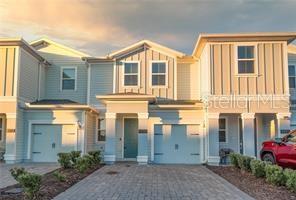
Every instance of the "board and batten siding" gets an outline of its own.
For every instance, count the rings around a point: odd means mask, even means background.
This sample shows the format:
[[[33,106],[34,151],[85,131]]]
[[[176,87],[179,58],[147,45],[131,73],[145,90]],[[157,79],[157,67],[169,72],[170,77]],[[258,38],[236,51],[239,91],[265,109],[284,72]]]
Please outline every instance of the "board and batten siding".
[[[197,63],[178,63],[177,66],[177,99],[180,100],[196,100],[199,98],[200,94],[200,82],[198,77],[200,77]]]
[[[16,67],[15,64],[16,56],[17,58],[16,51],[16,47],[0,47],[0,96],[14,96],[15,91],[14,90],[14,76]]]
[[[19,87],[19,92],[18,96],[24,98],[29,101],[35,101],[38,99],[39,81],[39,61],[24,50],[22,48],[20,51],[20,61],[19,78],[18,89]]]
[[[221,43],[217,44],[210,44],[210,69],[211,85],[210,89],[212,95],[249,95],[272,94],[280,95],[287,93],[287,71],[285,51],[286,43],[272,42],[267,43],[254,43],[257,53],[255,59],[258,74],[253,76],[238,76],[236,73],[236,45],[240,45],[240,43],[232,44],[225,44]]]
[[[154,50],[147,48],[138,51],[130,54],[122,58],[116,62],[117,73],[116,76],[116,93],[125,93],[129,92],[155,95],[156,97],[166,99],[174,99],[174,67],[176,60],[172,57],[166,55]],[[168,69],[167,75],[168,77],[168,83],[167,87],[151,88],[151,61],[167,61],[168,65],[167,69]],[[139,87],[134,88],[124,87],[123,84],[123,80],[124,72],[123,63],[129,61],[139,61],[140,65],[140,82]]]
[[[98,107],[102,107],[104,106],[97,98],[96,100],[96,95],[104,95],[113,93],[113,63],[103,63],[99,64],[90,64],[90,95],[89,104],[92,106]]]

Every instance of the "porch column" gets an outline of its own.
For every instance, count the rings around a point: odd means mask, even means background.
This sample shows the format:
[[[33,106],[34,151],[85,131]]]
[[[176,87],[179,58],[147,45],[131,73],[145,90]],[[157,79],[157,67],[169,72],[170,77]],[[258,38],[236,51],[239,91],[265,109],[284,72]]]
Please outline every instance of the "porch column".
[[[219,165],[220,161],[219,152],[219,113],[208,113],[208,138],[209,142],[208,159],[208,164],[211,165]]]
[[[106,124],[106,138],[105,149],[104,160],[106,164],[112,164],[115,162],[116,148],[116,113],[107,113],[105,114]]]
[[[6,134],[6,139],[5,150],[4,159],[6,163],[10,164],[15,163],[17,162],[16,153],[16,113],[6,113],[6,126],[4,126],[6,129],[7,130],[3,132]]]
[[[291,113],[278,113],[276,114],[277,120],[277,136],[275,137],[282,137],[290,131],[290,121]]]
[[[241,114],[242,122],[243,141],[243,154],[248,156],[255,157],[255,138],[254,125],[255,113],[243,113]]]
[[[148,133],[147,126],[149,113],[138,113],[138,151],[137,162],[140,164],[147,164],[148,160]]]

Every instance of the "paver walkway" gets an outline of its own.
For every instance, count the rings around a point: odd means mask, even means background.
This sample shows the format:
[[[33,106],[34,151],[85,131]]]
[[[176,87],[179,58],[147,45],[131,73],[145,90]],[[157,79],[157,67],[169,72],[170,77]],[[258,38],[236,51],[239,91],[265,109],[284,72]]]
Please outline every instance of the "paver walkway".
[[[56,197],[55,200],[97,200],[104,199],[108,200],[115,199],[121,199],[126,200],[130,199],[135,200],[139,199],[143,200],[150,199],[180,199],[184,200],[189,199],[196,200],[201,199],[226,200],[248,200],[252,198],[203,166],[183,165],[150,165],[144,166],[133,164],[120,163],[118,164],[103,167]]]
[[[16,184],[16,182],[12,176],[11,176],[9,171],[11,168],[18,167],[22,167],[31,172],[39,174],[45,174],[58,168],[59,168],[59,165],[56,163],[29,163],[11,164],[5,164],[1,163],[0,166],[0,188],[3,188],[11,185]]]

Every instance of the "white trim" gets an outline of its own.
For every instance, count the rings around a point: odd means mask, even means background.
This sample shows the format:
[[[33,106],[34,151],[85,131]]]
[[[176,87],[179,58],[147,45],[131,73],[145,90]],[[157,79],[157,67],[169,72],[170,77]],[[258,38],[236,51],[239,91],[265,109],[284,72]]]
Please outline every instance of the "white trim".
[[[178,71],[177,64],[177,57],[175,57],[174,60],[174,66],[173,64],[174,72],[173,76],[174,78],[174,84],[173,82],[174,90],[174,98],[173,96],[174,100],[177,100],[178,95],[177,97],[177,90],[178,92],[177,87],[177,76],[178,78],[177,73],[177,69]]]
[[[150,60],[149,67],[149,84],[150,88],[168,88],[168,74],[169,76],[168,69],[168,60]],[[155,73],[153,74],[152,71],[152,64],[155,63],[165,63],[165,71],[166,69],[165,73]],[[152,85],[152,75],[160,75],[165,75],[165,85]]]
[[[108,163],[112,163],[115,162],[115,155],[104,155],[104,162],[108,164]]]
[[[31,159],[32,143],[32,126],[37,124],[42,124],[55,125],[72,124],[77,126],[77,122],[75,121],[64,121],[46,120],[28,120],[28,146],[27,155],[27,159]],[[78,144],[77,142],[76,144],[76,150],[78,146]],[[77,133],[76,132],[78,138],[78,131]],[[78,142],[78,140],[76,141]]]
[[[255,113],[241,113],[241,116],[242,120],[247,119],[254,119],[255,117]]]
[[[125,88],[140,88],[141,78],[140,73],[141,75],[141,68],[140,70],[141,62],[139,61],[122,61],[123,65],[121,66],[123,66],[122,73],[122,87]],[[136,63],[138,68],[137,77],[137,85],[133,85],[129,86],[128,84],[126,87],[125,82],[125,64],[127,64],[128,63],[132,63],[130,64]],[[130,74],[126,74],[129,75],[137,75],[134,73]]]
[[[220,115],[220,113],[207,113],[207,118],[210,119],[219,119]]]
[[[291,117],[291,113],[277,113],[276,115],[277,119],[291,118],[289,117]]]
[[[60,69],[60,90],[61,92],[66,91],[77,91],[77,66],[62,66]],[[75,71],[75,81],[74,90],[70,89],[63,89],[62,85],[63,83],[63,70],[65,69],[74,69]]]
[[[100,129],[98,129],[99,121],[100,120],[105,120],[105,124],[106,124],[106,118],[102,117],[98,117],[98,115],[95,120],[96,120],[95,127],[96,125],[95,130],[95,143],[98,144],[105,144],[106,140],[102,141],[103,140],[98,140],[98,134],[99,130],[105,130],[105,138],[106,136],[106,125],[105,125],[105,129],[102,129],[100,124]]]
[[[239,42],[234,45],[235,47],[234,55],[235,61],[235,73],[234,73],[236,77],[243,77],[258,76],[258,72],[257,59],[258,61],[257,55],[258,57],[257,50],[258,46],[257,43],[249,42]],[[254,47],[254,58],[246,59],[239,59],[238,56],[238,47],[242,47],[245,46],[249,46]],[[254,73],[238,73],[238,62],[240,61],[253,61],[254,63]]]
[[[9,119],[16,119],[17,118],[17,114],[15,113],[6,113],[6,118]]]
[[[113,66],[113,93],[117,92],[116,91],[116,74],[117,66],[117,62],[115,59]]]
[[[15,50],[15,65],[13,81],[14,81],[14,85],[13,92],[14,90],[13,96],[15,97],[19,94],[18,91],[19,88],[18,85],[20,78],[19,80],[19,76],[18,73],[19,75],[20,63],[20,47],[16,47]]]
[[[149,117],[149,113],[138,113],[138,119],[148,119]]]
[[[148,156],[137,156],[136,158],[138,163],[141,164],[147,164],[148,162]]]
[[[116,113],[106,112],[105,114],[105,118],[108,119],[116,119]]]
[[[218,123],[218,138],[219,136],[219,134],[220,130],[222,131],[225,131],[225,142],[221,142],[219,141],[219,143],[224,144],[228,144],[228,134],[229,136],[228,131],[228,117],[226,116],[222,116],[217,120],[224,119],[225,119],[225,129],[220,129],[220,123],[219,125],[219,120]],[[218,139],[219,140],[219,138]]]

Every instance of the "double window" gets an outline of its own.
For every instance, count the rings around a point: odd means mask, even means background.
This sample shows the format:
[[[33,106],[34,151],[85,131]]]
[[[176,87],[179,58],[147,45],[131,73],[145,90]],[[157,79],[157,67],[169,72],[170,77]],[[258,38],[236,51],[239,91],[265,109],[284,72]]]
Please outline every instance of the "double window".
[[[61,73],[61,90],[76,90],[76,77],[77,77],[76,73],[76,68],[74,67],[63,67]]]
[[[227,141],[227,129],[226,118],[220,118],[219,121],[219,142],[224,143],[228,142]]]
[[[294,89],[296,88],[296,76],[295,69],[296,71],[295,65],[290,65],[288,66],[289,78],[289,88]]]
[[[152,61],[151,66],[151,85],[152,87],[156,87],[160,86],[162,87],[167,86],[167,62],[165,61]]]
[[[4,118],[2,117],[0,117],[0,141],[2,141],[4,136],[3,137],[4,133]]]
[[[254,74],[255,72],[255,46],[251,46],[251,45],[249,46],[238,46],[237,49],[237,60],[238,68],[237,70],[238,74]]]
[[[139,63],[137,62],[125,62],[124,65],[124,86],[131,87],[137,87],[139,84]]]
[[[96,138],[97,142],[104,141],[105,141],[105,136],[106,138],[105,131],[105,119],[99,118],[97,122],[97,133]]]

